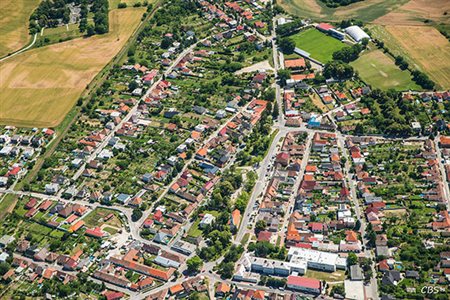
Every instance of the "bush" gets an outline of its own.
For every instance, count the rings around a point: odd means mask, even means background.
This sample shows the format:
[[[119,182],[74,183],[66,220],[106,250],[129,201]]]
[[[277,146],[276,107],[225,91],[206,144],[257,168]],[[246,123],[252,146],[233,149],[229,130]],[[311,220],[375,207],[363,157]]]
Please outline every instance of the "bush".
[[[118,6],[119,9],[122,9],[127,7],[127,3],[119,3]]]

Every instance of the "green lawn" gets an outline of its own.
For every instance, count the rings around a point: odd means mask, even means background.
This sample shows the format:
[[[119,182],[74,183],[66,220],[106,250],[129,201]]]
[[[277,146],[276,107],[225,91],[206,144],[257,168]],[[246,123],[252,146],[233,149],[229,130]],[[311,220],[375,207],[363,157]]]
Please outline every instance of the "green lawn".
[[[312,28],[307,30],[300,32],[290,37],[295,41],[296,47],[310,53],[311,57],[316,59],[324,63],[332,60],[332,54],[336,51],[341,49],[346,46],[344,43],[317,30]]]
[[[345,279],[345,272],[341,270],[340,270],[333,272],[325,272],[308,269],[306,272],[305,277],[316,278],[314,279],[329,281],[331,282],[342,281]]]
[[[358,71],[361,78],[368,84],[372,85],[373,87],[383,89],[383,90],[394,89],[398,91],[411,90],[421,90],[420,86],[419,86],[412,81],[410,72],[406,70],[402,71],[399,67],[395,65],[394,61],[380,50],[375,50],[363,54],[355,61],[350,64]]]

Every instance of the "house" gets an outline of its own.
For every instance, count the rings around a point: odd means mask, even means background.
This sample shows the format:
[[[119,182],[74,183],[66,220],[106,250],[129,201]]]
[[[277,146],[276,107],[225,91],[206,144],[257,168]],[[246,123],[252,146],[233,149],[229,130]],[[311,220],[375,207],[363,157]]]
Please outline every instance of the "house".
[[[15,241],[15,238],[13,236],[7,235],[3,235],[0,239],[0,247],[4,248],[5,247],[9,245],[10,244]]]
[[[154,80],[158,73],[158,70],[154,69],[148,73],[143,76],[142,80],[145,85],[152,85],[154,82]]]
[[[205,228],[207,226],[211,225],[215,218],[212,214],[206,213],[208,214],[205,214],[199,224],[200,229],[201,228]]]
[[[291,275],[292,276],[288,276],[287,281],[287,288],[303,292],[315,294],[320,294],[322,290],[321,281],[316,279],[310,278]]]
[[[405,277],[408,278],[412,278],[416,280],[419,280],[420,278],[419,272],[417,271],[411,270],[407,270],[405,273]]]
[[[384,285],[396,285],[400,282],[401,278],[401,275],[399,271],[389,270],[390,271],[386,271],[383,275],[381,282]]]
[[[45,192],[48,194],[56,194],[58,192],[59,188],[59,184],[57,183],[49,183],[45,185]]]
[[[216,289],[215,296],[223,297],[230,292],[231,288],[230,287],[227,283],[223,282],[221,282],[217,285]]]

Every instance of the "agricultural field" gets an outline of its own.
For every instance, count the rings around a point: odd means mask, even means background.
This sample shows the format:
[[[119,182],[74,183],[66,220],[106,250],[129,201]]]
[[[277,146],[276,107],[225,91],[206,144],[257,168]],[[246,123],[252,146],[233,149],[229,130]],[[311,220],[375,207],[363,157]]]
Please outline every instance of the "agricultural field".
[[[0,123],[5,124],[31,127],[35,126],[42,127],[59,125],[87,85],[94,77],[124,45],[140,21],[145,8],[129,8],[110,11],[110,32],[104,35],[83,39],[77,39],[62,43],[31,50],[16,56],[0,64],[2,71],[2,76],[0,80],[0,92],[3,96],[3,108],[0,113]]]
[[[310,53],[312,58],[314,58],[324,63],[332,60],[332,54],[336,51],[342,49],[345,45],[345,44],[336,39],[325,34],[315,29],[308,29],[290,37],[294,40],[297,47],[305,51]]]
[[[0,2],[0,34],[1,38],[0,47],[0,57],[2,57],[25,46],[31,38],[28,33],[28,23],[30,15],[37,6],[40,0],[4,0]]]
[[[395,65],[394,61],[380,50],[375,50],[363,54],[355,61],[350,64],[358,71],[361,78],[368,84],[375,88],[379,88],[384,90],[393,89],[400,91],[409,90],[421,90],[421,87],[416,84],[412,81],[410,72],[408,70],[402,71],[399,67]]]
[[[331,8],[327,7],[319,0],[282,0],[277,2],[288,12],[304,18],[319,19],[323,21],[335,22],[340,20],[353,18],[363,20],[366,22],[370,22],[382,16],[408,2],[407,0],[367,0],[350,4],[350,5],[337,8]]]
[[[450,23],[450,15],[443,13],[450,11],[450,2],[443,0],[412,0],[396,9],[391,11],[385,15],[373,21],[373,23],[385,25],[424,25],[424,21],[448,24]]]
[[[450,44],[448,40],[433,27],[417,26],[371,26],[371,32],[374,38],[382,40],[390,51],[395,55],[401,55],[414,67],[424,72],[443,89],[450,87]]]

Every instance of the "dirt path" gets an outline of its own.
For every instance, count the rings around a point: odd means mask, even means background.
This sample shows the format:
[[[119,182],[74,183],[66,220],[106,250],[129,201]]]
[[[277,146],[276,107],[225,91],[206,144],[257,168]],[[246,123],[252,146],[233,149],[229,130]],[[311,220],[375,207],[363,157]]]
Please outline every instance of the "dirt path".
[[[31,48],[35,43],[37,38],[37,34],[35,34],[33,38],[33,41],[27,46],[11,54],[0,59],[0,63],[1,62],[15,56],[16,55],[21,53]]]

